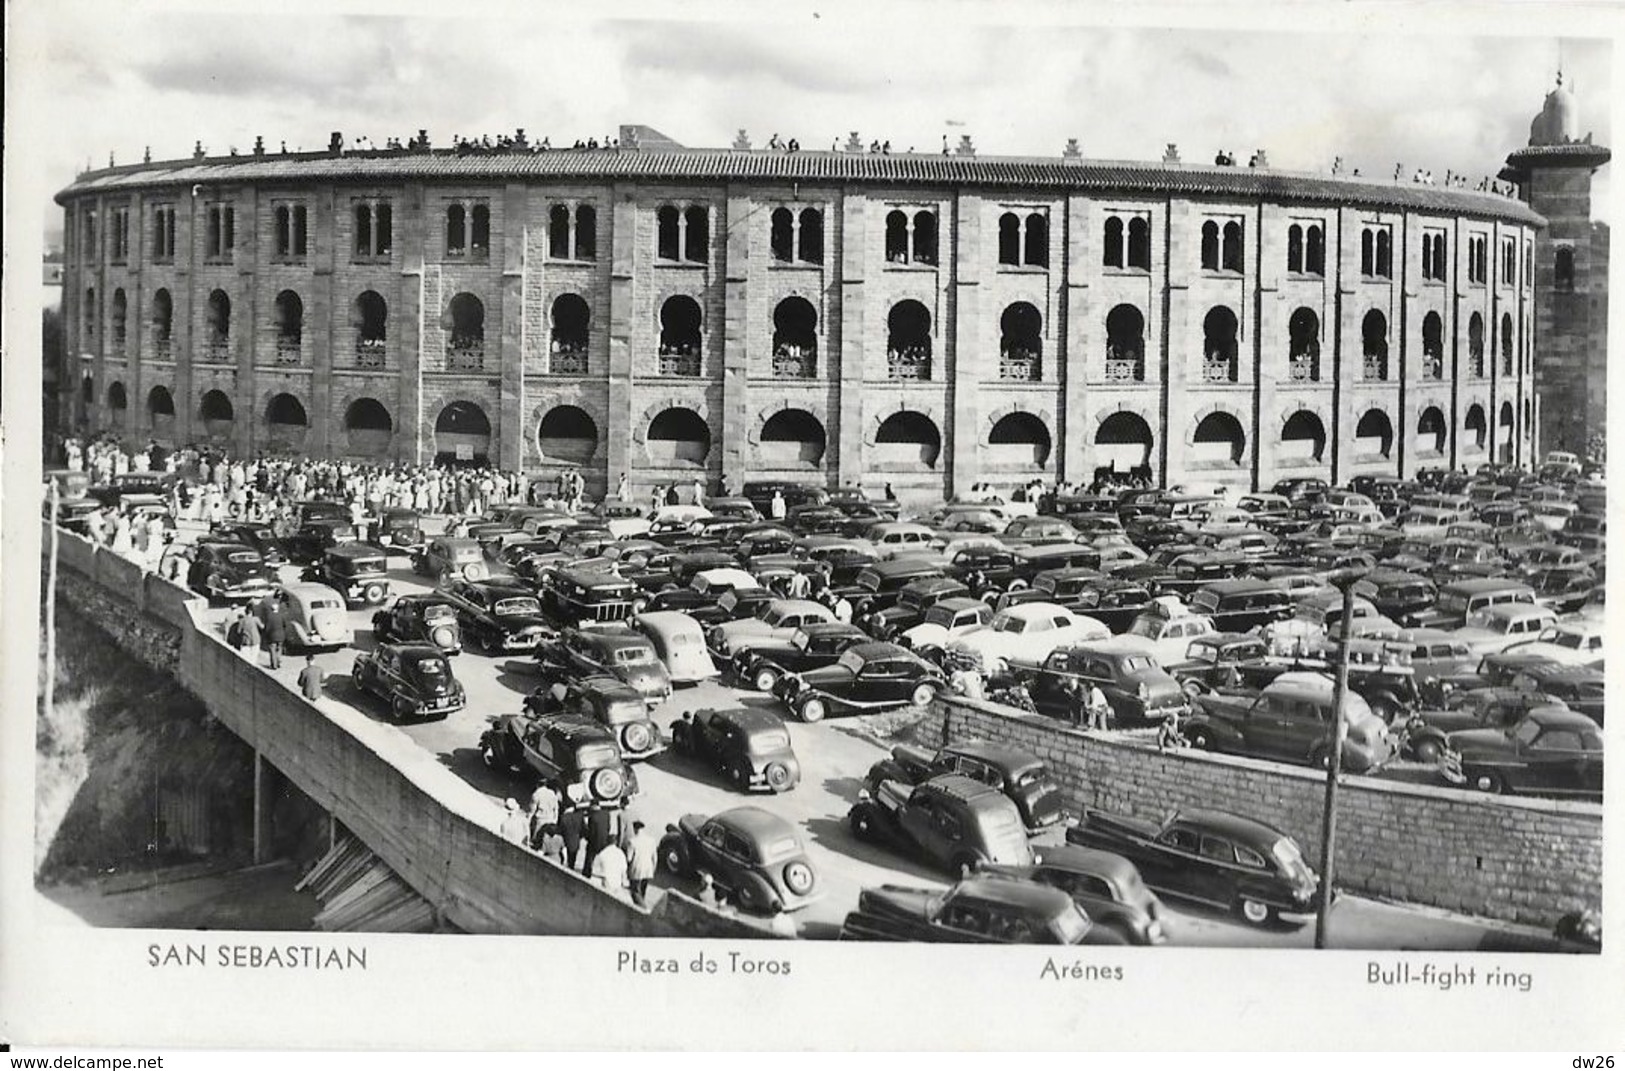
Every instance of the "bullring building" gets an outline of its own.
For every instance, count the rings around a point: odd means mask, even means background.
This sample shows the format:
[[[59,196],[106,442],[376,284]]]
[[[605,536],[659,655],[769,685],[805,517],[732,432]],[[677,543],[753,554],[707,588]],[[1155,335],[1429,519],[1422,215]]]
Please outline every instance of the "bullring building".
[[[431,150],[426,136],[389,150],[271,153],[147,163],[86,173],[56,196],[66,213],[66,427],[113,431],[133,442],[218,443],[244,455],[262,451],[409,461],[484,461],[541,475],[578,465],[598,492],[627,471],[637,488],[700,476],[892,485],[901,496],[942,497],[981,481],[1085,480],[1106,469],[1145,471],[1162,482],[1266,486],[1287,476],[1408,475],[1423,467],[1531,460],[1540,413],[1534,394],[1534,247],[1543,219],[1510,195],[1402,181],[1182,162],[1174,145],[1158,163],[1086,160],[1073,144],[1053,158],[985,158],[968,141],[940,155],[870,153],[853,137],[844,151],[798,151],[683,148],[646,127],[623,127],[618,149],[540,150],[519,138],[505,151]]]

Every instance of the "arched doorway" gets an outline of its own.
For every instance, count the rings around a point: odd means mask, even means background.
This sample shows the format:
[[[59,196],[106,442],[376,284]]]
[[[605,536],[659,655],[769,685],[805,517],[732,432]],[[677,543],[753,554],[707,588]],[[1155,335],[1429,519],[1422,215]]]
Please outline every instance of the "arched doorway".
[[[1283,463],[1296,462],[1319,462],[1323,460],[1327,437],[1324,424],[1318,415],[1306,410],[1297,410],[1284,424],[1281,439],[1280,457]]]
[[[1246,434],[1239,420],[1230,413],[1219,411],[1208,415],[1198,423],[1194,435],[1192,458],[1195,463],[1217,467],[1232,467],[1241,465],[1245,454]]]
[[[172,393],[167,387],[160,385],[152,388],[148,395],[147,406],[152,429],[152,438],[165,446],[174,447],[175,411]]]
[[[234,428],[234,409],[228,396],[218,389],[212,389],[202,394],[198,414],[199,420],[204,437],[209,441],[217,443],[230,441]]]
[[[992,427],[988,442],[988,467],[997,470],[1036,473],[1047,469],[1051,458],[1053,441],[1048,429],[1040,418],[1028,412],[1013,412],[1002,417]]]
[[[1134,413],[1119,410],[1101,422],[1094,439],[1095,451],[1099,462],[1097,469],[1117,474],[1149,477],[1151,469],[1151,454],[1154,443],[1153,433],[1145,419]]]
[[[1468,408],[1464,423],[1468,447],[1476,451],[1481,451],[1486,448],[1488,440],[1488,432],[1486,412],[1482,405],[1475,403]]]
[[[683,407],[673,407],[662,411],[650,423],[645,440],[647,453],[652,464],[658,467],[704,467],[711,448],[712,434],[708,424],[695,410]]]
[[[762,428],[759,447],[759,459],[762,467],[768,469],[816,469],[821,466],[827,447],[827,434],[821,421],[807,410],[791,408],[780,411],[767,419]]]
[[[1355,452],[1356,459],[1363,460],[1385,459],[1391,456],[1394,437],[1394,431],[1391,419],[1382,409],[1371,409],[1361,416],[1356,427]]]
[[[355,400],[347,407],[344,418],[344,427],[347,439],[348,453],[365,457],[383,457],[389,454],[393,433],[393,421],[388,411],[382,403],[375,399],[368,397]]]
[[[574,405],[560,405],[552,408],[543,416],[538,428],[538,448],[544,462],[581,466],[587,464],[596,453],[599,433],[596,423],[586,411]]]
[[[1448,441],[1448,425],[1442,410],[1436,406],[1428,406],[1420,414],[1417,426],[1415,446],[1418,455],[1436,457],[1445,453]]]
[[[941,449],[941,434],[935,423],[925,414],[910,409],[892,413],[883,421],[878,430],[875,442],[875,467],[888,471],[924,472],[936,469]]]
[[[1508,464],[1513,460],[1515,433],[1515,410],[1511,401],[1502,403],[1499,413],[1497,437],[1497,461]]]
[[[440,411],[435,424],[435,464],[450,466],[483,466],[489,464],[491,425],[488,417],[482,407],[472,402],[460,400],[449,403]]]
[[[303,447],[308,430],[308,419],[305,408],[298,399],[287,393],[278,393],[267,404],[266,417],[268,428],[268,446],[275,452],[297,452]]]

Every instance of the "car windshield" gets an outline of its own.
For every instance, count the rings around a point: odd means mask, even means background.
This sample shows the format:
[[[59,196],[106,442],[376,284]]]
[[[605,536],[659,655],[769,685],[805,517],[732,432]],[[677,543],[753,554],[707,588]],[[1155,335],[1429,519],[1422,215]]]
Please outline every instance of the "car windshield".
[[[1541,727],[1539,723],[1531,719],[1527,719],[1521,722],[1510,731],[1510,735],[1521,744],[1528,745],[1532,743],[1536,737],[1540,735]]]
[[[1027,630],[1031,623],[1019,617],[1004,613],[1000,613],[994,619],[991,627],[995,632],[1018,634]]]
[[[612,741],[603,743],[591,743],[578,745],[575,752],[577,766],[583,769],[591,769],[607,767],[613,768],[620,765],[620,753],[618,744]]]
[[[1453,614],[1465,612],[1467,606],[1468,598],[1465,594],[1457,592],[1445,592],[1440,594],[1436,606],[1442,611]]]
[[[416,669],[419,674],[425,677],[435,678],[449,675],[449,669],[446,662],[442,659],[436,658],[421,658],[416,663]]]
[[[333,610],[341,608],[341,604],[338,600],[331,598],[314,598],[306,600],[305,604],[307,609],[312,611],[328,609]]]
[[[856,674],[863,668],[864,662],[862,656],[854,649],[849,649],[840,655],[837,664],[842,668]]]
[[[953,625],[955,615],[954,611],[935,606],[927,610],[923,618],[924,623],[947,628]]]
[[[505,598],[498,600],[493,608],[493,612],[498,616],[512,616],[535,615],[540,614],[540,606],[538,600],[532,597],[523,596]]]
[[[880,591],[881,583],[880,575],[871,570],[864,570],[857,575],[855,585],[871,593]]]
[[[1154,639],[1160,638],[1164,623],[1162,619],[1148,615],[1143,615],[1138,617],[1133,621],[1128,634]]]
[[[605,719],[609,725],[621,725],[645,720],[645,707],[641,700],[633,700],[629,699],[612,702],[605,707]]]
[[[1059,943],[1070,945],[1080,943],[1092,925],[1087,917],[1077,905],[1069,902],[1062,911],[1053,918],[1051,924],[1052,931]]]
[[[1584,638],[1581,634],[1556,627],[1544,629],[1537,639],[1554,645],[1577,650],[1584,646]]]
[[[252,551],[243,551],[241,552],[234,552],[228,555],[228,559],[231,563],[244,565],[259,564],[261,560],[260,556],[256,553]]]
[[[425,621],[436,621],[450,619],[455,617],[455,609],[449,605],[436,603],[425,605],[422,610],[422,616]]]
[[[615,659],[618,664],[631,665],[652,663],[656,660],[653,650],[647,647],[623,647],[615,651]]]

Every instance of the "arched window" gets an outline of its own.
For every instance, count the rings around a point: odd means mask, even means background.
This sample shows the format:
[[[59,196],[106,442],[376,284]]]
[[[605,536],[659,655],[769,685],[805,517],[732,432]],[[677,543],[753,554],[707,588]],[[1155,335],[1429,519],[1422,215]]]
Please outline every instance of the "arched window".
[[[681,214],[675,206],[663,205],[657,211],[657,249],[656,254],[659,259],[673,261],[678,260],[682,251],[679,236]]]
[[[590,307],[580,295],[573,293],[559,294],[552,304],[550,317],[549,370],[551,374],[586,375],[589,369]]]
[[[1047,218],[1044,214],[1035,212],[1027,215],[1024,245],[1024,263],[1030,266],[1047,266],[1049,259],[1049,242]]]
[[[473,207],[471,213],[470,238],[470,255],[476,259],[484,260],[489,258],[490,246],[490,209],[486,203],[476,203]]]
[[[149,394],[147,406],[149,414],[155,418],[162,416],[173,417],[175,413],[172,394],[167,387],[160,385],[152,388]]]
[[[1000,363],[999,378],[1003,380],[1038,381],[1042,379],[1042,318],[1037,308],[1028,302],[1016,302],[1005,308],[1000,321]]]
[[[583,465],[589,461],[597,451],[599,436],[597,424],[585,410],[573,405],[558,405],[548,410],[539,424],[537,435],[540,454],[544,461]]]
[[[355,351],[357,366],[367,368],[382,368],[385,362],[388,312],[384,299],[374,291],[368,289],[357,296],[352,307],[352,325],[355,331]]]
[[[1302,226],[1293,223],[1288,229],[1287,242],[1287,271],[1293,273],[1301,273],[1303,269],[1303,235]]]
[[[1238,321],[1233,311],[1224,306],[1213,306],[1206,315],[1203,322],[1204,344],[1203,379],[1209,382],[1238,382],[1239,375]]]
[[[763,467],[770,469],[801,469],[816,468],[822,463],[827,447],[827,433],[818,418],[806,410],[791,407],[776,413],[764,422],[759,439],[758,456]]]
[[[155,355],[160,360],[170,360],[173,334],[173,303],[169,290],[160,287],[153,295],[152,314],[152,327]]]
[[[1376,239],[1375,275],[1384,278],[1392,278],[1392,243],[1391,232],[1386,226],[1377,230]]]
[[[1137,216],[1130,218],[1128,225],[1128,246],[1127,267],[1149,271],[1151,265],[1151,244],[1149,219]]]
[[[480,370],[484,365],[485,312],[482,301],[473,294],[462,292],[453,296],[448,306],[448,336],[446,342],[446,365],[453,370]]]
[[[1305,273],[1323,277],[1325,269],[1325,248],[1324,233],[1322,227],[1312,224],[1307,228],[1305,258]]]
[[[1469,319],[1468,342],[1469,375],[1481,378],[1485,375],[1485,330],[1483,318],[1480,313],[1474,312]]]
[[[685,210],[684,217],[685,228],[684,249],[685,259],[691,262],[700,263],[708,262],[710,247],[709,224],[709,214],[706,206],[692,205]]]
[[[1323,461],[1327,437],[1323,422],[1317,415],[1306,410],[1297,410],[1284,424],[1281,437],[1281,453],[1283,461]]]
[[[96,289],[89,286],[86,290],[83,311],[85,341],[87,345],[91,344],[95,334],[98,313]]]
[[[209,295],[206,308],[207,332],[205,342],[205,355],[207,360],[221,362],[228,360],[230,355],[231,317],[231,300],[223,289],[215,289]]]
[[[1021,241],[1019,216],[1012,212],[1005,212],[999,218],[999,264],[1016,265],[1020,263]]]
[[[581,261],[595,261],[597,244],[597,224],[595,207],[589,203],[576,206],[575,217],[573,259]]]
[[[1225,467],[1232,467],[1242,463],[1246,447],[1246,436],[1240,421],[1230,413],[1219,411],[1210,414],[1202,419],[1195,428],[1192,458],[1196,464]]]
[[[1052,453],[1053,440],[1049,430],[1040,418],[1030,413],[1017,411],[1004,416],[995,423],[989,435],[987,451],[991,469],[1024,472],[1046,469]]]
[[[1110,216],[1105,220],[1103,242],[1103,264],[1109,267],[1124,267],[1126,263],[1125,252],[1124,227],[1122,219],[1116,216]]]
[[[1447,235],[1441,232],[1434,235],[1434,239],[1432,251],[1432,279],[1443,281],[1447,275],[1448,262],[1447,249]]]
[[[1503,463],[1509,463],[1513,460],[1515,439],[1515,410],[1512,402],[1506,401],[1500,408],[1498,424],[1498,453],[1497,460]]]
[[[127,393],[122,382],[114,382],[110,386],[107,394],[108,406],[111,410],[120,411],[126,410],[128,406]]]
[[[1204,222],[1201,231],[1201,246],[1200,255],[1202,268],[1206,270],[1218,270],[1220,265],[1220,248],[1218,224],[1212,220]]]
[[[1388,348],[1386,319],[1380,311],[1373,309],[1366,314],[1362,322],[1363,377],[1368,380],[1382,381],[1388,379]]]
[[[814,208],[805,208],[800,212],[798,234],[798,259],[804,263],[821,264],[824,259],[824,220],[822,211]]]
[[[893,306],[888,315],[888,378],[894,379],[928,380],[932,378],[933,350],[930,313],[923,304],[914,300],[904,300]]]
[[[276,358],[279,363],[299,363],[302,354],[303,318],[303,304],[298,294],[291,290],[283,290],[277,294],[274,303],[274,318],[276,330]]]
[[[914,219],[912,258],[914,262],[932,265],[938,264],[938,231],[936,213],[923,209],[915,214]]]
[[[344,427],[346,431],[364,430],[389,432],[393,430],[393,421],[386,407],[375,398],[365,397],[352,402],[346,409],[344,419]]]
[[[1554,290],[1567,292],[1574,290],[1575,272],[1575,258],[1573,249],[1568,247],[1561,247],[1556,250],[1554,269]]]
[[[928,471],[936,467],[941,452],[941,434],[935,423],[928,416],[913,410],[901,410],[887,417],[878,428],[875,449],[875,462],[880,471]]]
[[[489,417],[480,405],[466,400],[457,400],[446,405],[436,417],[434,439],[436,465],[485,465],[489,459],[491,428]]]
[[[211,441],[220,441],[230,438],[234,416],[234,409],[227,395],[217,389],[208,391],[201,397],[198,415],[204,436]]]
[[[652,462],[658,466],[673,466],[694,467],[703,466],[711,449],[712,434],[707,422],[691,408],[674,407],[663,411],[652,420],[645,437],[646,449]]]
[[[1295,381],[1318,381],[1320,377],[1320,346],[1319,339],[1320,327],[1318,317],[1314,311],[1306,307],[1301,307],[1293,312],[1289,320],[1289,358],[1290,378]]]
[[[790,296],[779,302],[773,311],[772,372],[774,378],[811,379],[817,376],[817,311],[809,301],[799,296]]]
[[[564,204],[553,204],[549,211],[548,238],[548,255],[550,259],[561,260],[572,259],[570,246],[571,230],[570,207]]]
[[[1145,319],[1137,307],[1124,303],[1113,308],[1106,317],[1106,380],[1113,382],[1139,382],[1145,379],[1144,342]]]
[[[1364,413],[1357,423],[1355,448],[1356,456],[1369,459],[1376,457],[1387,458],[1391,456],[1394,437],[1393,425],[1385,411],[1378,409],[1371,409]]]
[[[1436,406],[1428,406],[1420,414],[1417,427],[1416,446],[1418,454],[1426,456],[1439,456],[1445,452],[1448,440],[1448,425],[1442,410]]]
[[[699,376],[702,371],[702,315],[700,306],[693,298],[685,295],[674,295],[665,300],[660,309],[659,367],[661,376]]]
[[[297,398],[287,393],[279,393],[272,398],[268,404],[266,412],[266,419],[269,424],[303,428],[309,425],[305,408]]]
[[[1243,227],[1238,221],[1226,222],[1223,231],[1223,270],[1238,272],[1243,270],[1244,251],[1243,246]]]
[[[1468,408],[1464,423],[1464,428],[1471,440],[1472,447],[1477,450],[1481,450],[1485,448],[1487,441],[1487,423],[1486,412],[1483,406],[1475,403]]]
[[[126,354],[127,340],[128,303],[125,292],[122,288],[116,288],[113,294],[112,303],[112,341],[115,352],[120,355]]]
[[[1423,320],[1422,331],[1423,365],[1421,378],[1438,381],[1443,378],[1443,366],[1444,362],[1442,328],[1442,320],[1436,312],[1428,312]]]
[[[1506,376],[1514,375],[1514,333],[1512,320],[1509,314],[1503,314],[1501,321],[1501,340],[1502,360],[1501,375]]]
[[[451,256],[461,256],[467,252],[466,210],[462,204],[452,204],[447,208],[446,231],[446,253]]]
[[[892,210],[887,214],[886,223],[885,256],[889,263],[906,263],[909,257],[908,242],[908,222],[906,214],[900,210]]]
[[[774,260],[784,262],[794,260],[794,215],[790,209],[781,207],[771,213],[770,230],[770,250]]]
[[[1363,276],[1371,276],[1375,274],[1375,236],[1372,228],[1363,228],[1361,234],[1361,264],[1360,271]]]

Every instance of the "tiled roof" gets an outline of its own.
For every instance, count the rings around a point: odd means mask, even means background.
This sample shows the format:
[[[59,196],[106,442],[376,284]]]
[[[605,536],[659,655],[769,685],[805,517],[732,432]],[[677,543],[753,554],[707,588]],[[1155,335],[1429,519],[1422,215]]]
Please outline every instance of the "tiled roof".
[[[1245,199],[1406,209],[1494,217],[1538,225],[1544,222],[1523,203],[1500,195],[1418,184],[1248,168],[1114,161],[827,152],[554,150],[545,152],[454,153],[392,152],[229,157],[138,165],[87,173],[56,195],[59,204],[78,194],[167,186],[230,183],[347,183],[486,181],[527,178],[560,181],[728,182],[737,181],[856,183],[867,185],[958,186]]]

